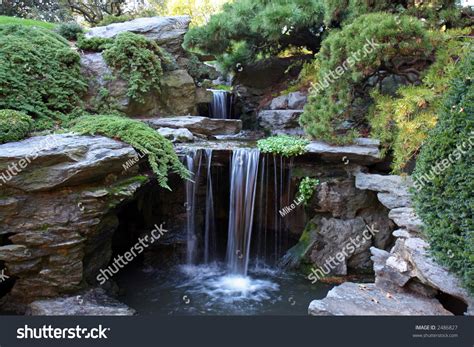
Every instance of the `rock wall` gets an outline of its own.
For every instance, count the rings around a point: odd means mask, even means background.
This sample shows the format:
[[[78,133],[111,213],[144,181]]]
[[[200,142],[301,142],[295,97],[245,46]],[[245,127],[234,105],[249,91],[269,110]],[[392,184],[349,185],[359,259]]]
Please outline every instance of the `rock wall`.
[[[0,145],[0,171],[2,175],[0,190],[0,258],[8,275],[14,282],[13,287],[7,296],[2,299],[3,309],[23,312],[26,304],[34,300],[52,297],[77,291],[93,281],[96,271],[108,263],[111,255],[111,237],[118,224],[113,208],[134,195],[135,191],[143,184],[146,178],[138,175],[138,165],[125,172],[122,165],[137,155],[134,149],[120,142],[103,137],[79,136],[64,134],[44,137],[35,137],[19,142]]]
[[[376,276],[374,284],[367,284],[345,283],[331,290],[326,298],[321,300],[314,300],[309,307],[309,313],[313,315],[447,315],[458,314],[474,315],[474,299],[462,286],[459,280],[445,268],[437,263],[429,254],[429,246],[423,235],[423,224],[412,208],[409,189],[412,184],[410,177],[386,176],[364,173],[358,170],[355,174],[357,188],[376,193],[379,200],[384,206],[390,209],[389,216],[399,228],[392,233],[396,240],[393,247],[388,251],[376,246],[371,248],[373,267]]]

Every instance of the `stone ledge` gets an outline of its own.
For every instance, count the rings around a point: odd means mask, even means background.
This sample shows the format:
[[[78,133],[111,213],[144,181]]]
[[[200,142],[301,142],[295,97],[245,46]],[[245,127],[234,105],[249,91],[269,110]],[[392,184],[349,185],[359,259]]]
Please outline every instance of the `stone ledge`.
[[[321,300],[315,300],[310,303],[308,311],[310,315],[324,316],[333,315],[338,316],[342,315],[347,316],[399,316],[422,315],[444,315],[449,316],[453,314],[446,310],[437,300],[406,292],[388,292],[377,287],[373,284],[361,284],[346,282],[334,288],[328,293],[327,297]]]

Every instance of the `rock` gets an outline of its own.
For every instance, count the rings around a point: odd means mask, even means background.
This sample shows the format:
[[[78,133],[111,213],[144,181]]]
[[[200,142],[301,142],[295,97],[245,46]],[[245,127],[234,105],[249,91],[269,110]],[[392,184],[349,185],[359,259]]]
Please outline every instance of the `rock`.
[[[419,237],[420,235],[420,234],[410,231],[406,229],[398,229],[394,231],[392,235],[397,238],[407,239],[410,238],[415,237]]]
[[[175,16],[171,17],[155,17],[139,18],[129,21],[121,23],[116,23],[105,26],[91,28],[86,33],[87,38],[95,37],[112,38],[123,32],[131,32],[143,35],[149,39],[158,42],[156,43],[171,53],[175,54],[179,53],[183,50],[181,46],[184,40],[184,36],[188,30],[191,19],[189,16]]]
[[[423,229],[423,223],[419,217],[416,214],[413,208],[404,207],[400,208],[392,209],[389,213],[389,217],[400,227],[405,228],[409,230],[417,233],[421,233]]]
[[[208,104],[212,103],[213,97],[213,93],[209,90],[205,88],[197,88],[196,93],[196,102],[199,104]]]
[[[113,72],[107,65],[101,53],[85,53],[81,55],[81,66],[82,72],[88,81],[88,89],[85,98],[86,107],[90,110],[95,111],[100,104],[106,103],[110,103],[110,107],[114,108],[122,112],[131,117],[146,117],[160,115],[178,115],[195,114],[197,109],[196,88],[194,81],[187,71],[181,69],[170,71],[165,71],[161,79],[161,92],[155,90],[143,95],[143,102],[139,102],[128,97],[128,83]],[[108,90],[108,95],[105,100],[101,95],[103,89]]]
[[[312,141],[306,148],[308,152],[320,155],[324,159],[340,162],[347,164],[352,162],[356,163],[369,164],[380,162],[382,161],[381,155],[378,146],[370,145],[356,145],[358,144],[340,146],[332,145],[319,141]],[[360,189],[365,189],[358,186],[356,187]]]
[[[137,154],[131,146],[109,138],[100,136],[81,136],[70,134],[53,134],[55,135],[33,137],[19,142],[13,142],[0,145],[0,172],[12,171],[12,164],[22,167],[22,160],[26,160],[26,166],[18,175],[13,175],[9,181],[4,183],[5,186],[27,192],[50,190],[55,188],[100,180],[106,176],[115,173],[121,173],[123,169],[122,165],[128,160],[134,158]]]
[[[180,70],[169,71],[164,74],[161,81],[162,87],[162,92],[160,98],[161,102],[165,105],[168,115],[181,115],[196,114],[197,110],[196,106],[197,102],[196,95],[196,87],[193,79],[186,70]]]
[[[368,207],[374,203],[374,198],[368,192],[359,190],[354,187],[354,182],[351,178],[347,180],[343,180],[324,182],[318,185],[317,190],[316,199],[318,208],[317,209],[318,212],[328,212],[332,214],[332,217],[338,218],[342,217],[347,218],[355,218],[356,214],[361,210]]]
[[[135,311],[124,304],[106,295],[103,289],[98,288],[90,290],[85,293],[80,295],[44,300],[35,301],[28,305],[27,315],[35,316],[130,316],[135,314]]]
[[[399,248],[395,251],[411,265],[411,277],[416,277],[421,283],[462,300],[467,304],[472,307],[474,300],[462,286],[458,278],[433,260],[428,253],[429,246],[427,242],[419,238],[410,238],[403,241],[399,239]]]
[[[69,134],[32,137],[23,141],[0,145],[0,172],[4,175],[9,166],[11,172],[14,166],[23,170],[15,170],[10,179],[0,186],[0,234],[8,234],[8,239],[12,244],[0,246],[0,255],[9,276],[15,277],[13,288],[1,301],[2,308],[23,313],[26,305],[35,300],[49,298],[79,290],[95,277],[97,269],[107,265],[111,256],[111,237],[118,224],[115,207],[133,196],[137,190],[148,179],[138,175],[138,165],[125,169],[123,165],[137,156],[136,151],[127,144],[101,136],[81,136]],[[3,198],[3,196],[13,196],[16,198]]]
[[[400,195],[389,193],[378,193],[377,195],[378,199],[383,205],[389,209],[392,209],[402,207],[410,207],[412,206],[411,199],[409,195]]]
[[[347,282],[334,288],[328,293],[327,297],[321,300],[315,300],[310,303],[308,311],[310,315],[361,316],[399,316],[444,315],[449,316],[453,314],[448,311],[435,299],[430,298],[407,292],[388,292],[381,289],[372,284],[359,284]]]
[[[296,92],[288,94],[288,109],[293,109],[298,110],[303,109],[307,101],[307,96],[304,94],[300,92]]]
[[[404,260],[394,256],[390,256],[386,261],[386,265],[391,267],[395,269],[400,272],[404,272],[408,271],[408,265]]]
[[[202,134],[207,136],[220,135],[230,135],[239,133],[242,128],[242,123],[240,120],[222,119],[213,119],[205,117],[189,116],[183,116],[179,117],[155,118],[141,119],[146,123],[155,129],[166,127],[175,129],[182,128],[186,128],[194,134]]]
[[[287,95],[283,95],[273,99],[270,104],[269,107],[270,110],[284,110],[288,108],[288,97]]]
[[[368,251],[372,242],[370,233],[366,234],[371,238],[367,239],[363,239],[363,233],[366,229],[366,224],[362,218],[358,218],[345,220],[330,218],[331,219],[322,218],[318,224],[319,228],[316,232],[314,245],[310,254],[311,261],[315,266],[324,269],[325,274],[340,275],[347,275],[348,271],[348,263],[356,257],[356,260],[351,263],[351,267],[359,269],[363,269],[370,267]],[[351,252],[348,246],[350,243],[353,247]],[[350,240],[354,240],[357,245],[351,244]],[[330,261],[335,258],[338,257],[336,261]],[[365,254],[358,258],[359,254]]]
[[[297,130],[302,131],[299,125],[298,120],[303,111],[301,110],[263,110],[265,111],[260,111],[257,117],[259,125],[265,130],[273,134],[278,134],[294,132]]]
[[[358,189],[369,190],[393,194],[393,195],[406,197],[410,195],[409,189],[412,185],[412,181],[410,177],[405,177],[394,175],[367,174],[359,171],[355,173],[356,181],[356,186]]]
[[[194,141],[194,137],[192,133],[187,129],[183,128],[179,129],[165,128],[160,128],[157,130],[159,134],[172,141],[173,142],[190,142]]]

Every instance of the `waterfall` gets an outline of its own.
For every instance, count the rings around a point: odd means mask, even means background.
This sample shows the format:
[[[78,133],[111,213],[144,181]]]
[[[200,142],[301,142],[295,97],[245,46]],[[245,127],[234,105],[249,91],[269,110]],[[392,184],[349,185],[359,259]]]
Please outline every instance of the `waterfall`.
[[[207,171],[206,194],[205,216],[204,233],[204,262],[209,263],[210,258],[213,258],[216,250],[215,225],[214,210],[214,204],[212,174],[212,149],[205,149],[205,155],[207,163]]]
[[[200,173],[201,169],[202,151],[198,150],[192,150],[187,153],[185,158],[187,169],[191,172],[193,177],[192,180],[187,180],[185,184],[186,192],[186,201],[185,205],[186,209],[187,225],[187,264],[194,264],[196,259],[197,245],[197,239],[195,227],[196,223],[196,213],[197,193],[199,185]]]
[[[211,105],[211,117],[221,119],[229,119],[231,112],[231,104],[229,101],[229,92],[221,90],[215,90],[209,89],[213,94],[213,99]]]
[[[230,271],[237,274],[246,275],[248,267],[251,237],[253,225],[254,210],[260,152],[256,149],[237,149],[233,151],[231,166],[231,182],[228,231],[227,252],[227,263]]]

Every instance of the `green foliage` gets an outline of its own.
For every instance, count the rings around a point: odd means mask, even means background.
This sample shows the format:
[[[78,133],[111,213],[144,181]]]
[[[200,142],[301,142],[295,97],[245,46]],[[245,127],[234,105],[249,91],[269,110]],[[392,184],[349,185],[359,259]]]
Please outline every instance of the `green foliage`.
[[[414,195],[415,208],[426,226],[425,231],[428,237],[433,254],[441,263],[447,266],[461,277],[468,289],[474,294],[474,194],[474,168],[472,164],[474,159],[474,85],[473,81],[474,71],[474,53],[464,59],[455,78],[450,84],[450,89],[445,98],[439,117],[438,123],[429,136],[419,155],[413,177],[417,191]]]
[[[436,60],[430,67],[423,78],[422,84],[416,86],[410,85],[400,87],[395,95],[382,95],[378,90],[372,93],[374,104],[369,114],[369,119],[372,137],[380,139],[387,150],[392,150],[394,158],[392,168],[395,173],[400,173],[406,165],[419,151],[430,130],[436,125],[438,109],[441,105],[442,97],[447,90],[458,60],[466,55],[473,46],[467,38],[470,29],[465,30],[453,30],[446,33],[435,32],[432,34],[436,49]]]
[[[245,69],[246,65],[271,55],[277,55],[290,47],[304,47],[314,52],[318,51],[321,39],[320,30],[323,23],[323,10],[320,0],[276,0],[272,1],[258,0],[242,0],[224,4],[222,12],[212,16],[207,24],[203,26],[192,28],[185,37],[185,47],[215,55],[227,70],[237,70],[236,65],[240,63]]]
[[[320,67],[320,63],[318,59],[315,59],[309,62],[305,62],[298,77],[295,81],[291,82],[289,86],[281,95],[299,91],[303,89],[307,91],[315,80],[314,78],[319,72]]]
[[[127,95],[131,98],[139,102],[144,100],[143,96],[153,90],[160,91],[160,81],[163,74],[162,59],[169,60],[169,57],[155,42],[147,40],[144,36],[128,32],[125,32],[118,35],[112,44],[108,45],[106,49],[103,53],[103,56],[108,65],[114,69],[122,79],[128,82],[128,90]]]
[[[28,134],[30,132],[33,121],[31,117],[21,112],[9,109],[0,110],[0,144],[10,142],[19,141],[25,138]]]
[[[324,0],[325,18],[326,25],[330,27],[338,27],[351,22],[361,15],[377,12],[384,12],[394,14],[400,14],[413,16],[424,20],[430,26],[434,28],[439,28],[443,26],[454,27],[463,27],[469,25],[469,15],[473,12],[468,9],[461,10],[457,5],[457,0],[426,0],[420,1],[416,0],[400,1],[378,1],[356,0]]]
[[[79,49],[86,51],[95,52],[101,52],[106,49],[109,45],[113,43],[115,41],[111,38],[94,37],[88,38],[87,38],[83,35],[79,35],[77,40],[76,45]]]
[[[324,41],[320,52],[316,55],[320,65],[319,73],[315,80],[317,81],[310,90],[309,100],[304,113],[300,118],[300,122],[312,137],[335,143],[342,143],[349,142],[358,134],[355,125],[366,125],[366,114],[371,101],[368,92],[375,86],[379,86],[387,75],[397,75],[407,79],[420,74],[409,62],[416,61],[419,69],[425,67],[429,61],[433,48],[427,32],[420,21],[413,17],[403,16],[398,17],[384,13],[374,13],[358,17],[353,23],[331,33]]]
[[[0,108],[15,109],[26,113],[36,118],[44,118],[60,120],[68,113],[81,104],[81,96],[87,87],[80,70],[80,56],[70,48],[68,42],[56,33],[42,28],[11,25],[0,26]]]
[[[306,147],[309,143],[308,139],[301,138],[285,135],[277,135],[279,136],[274,136],[264,139],[258,141],[257,144],[258,147],[262,153],[270,153],[280,155],[287,157],[302,155],[307,151]]]
[[[320,183],[318,179],[310,178],[311,177],[306,177],[301,180],[301,181],[299,185],[298,194],[298,199],[302,201],[305,206],[308,203],[312,197],[314,193],[316,188],[319,184]]]
[[[51,30],[55,29],[56,25],[56,24],[43,21],[36,20],[30,19],[26,19],[14,17],[4,16],[0,16],[0,25],[12,25],[31,26],[38,27]]]
[[[106,115],[102,116],[86,116],[78,118],[72,122],[71,131],[79,134],[98,135],[103,135],[112,138],[117,139],[129,144],[141,153],[145,154],[153,171],[156,175],[160,186],[169,189],[168,182],[168,174],[171,172],[176,173],[182,178],[187,179],[190,177],[189,173],[180,161],[174,150],[172,143],[161,135],[156,131],[142,122],[124,117]]]
[[[68,40],[77,40],[79,35],[84,31],[83,29],[78,23],[74,22],[70,22],[68,23],[64,23],[59,25],[56,29],[57,33]]]

